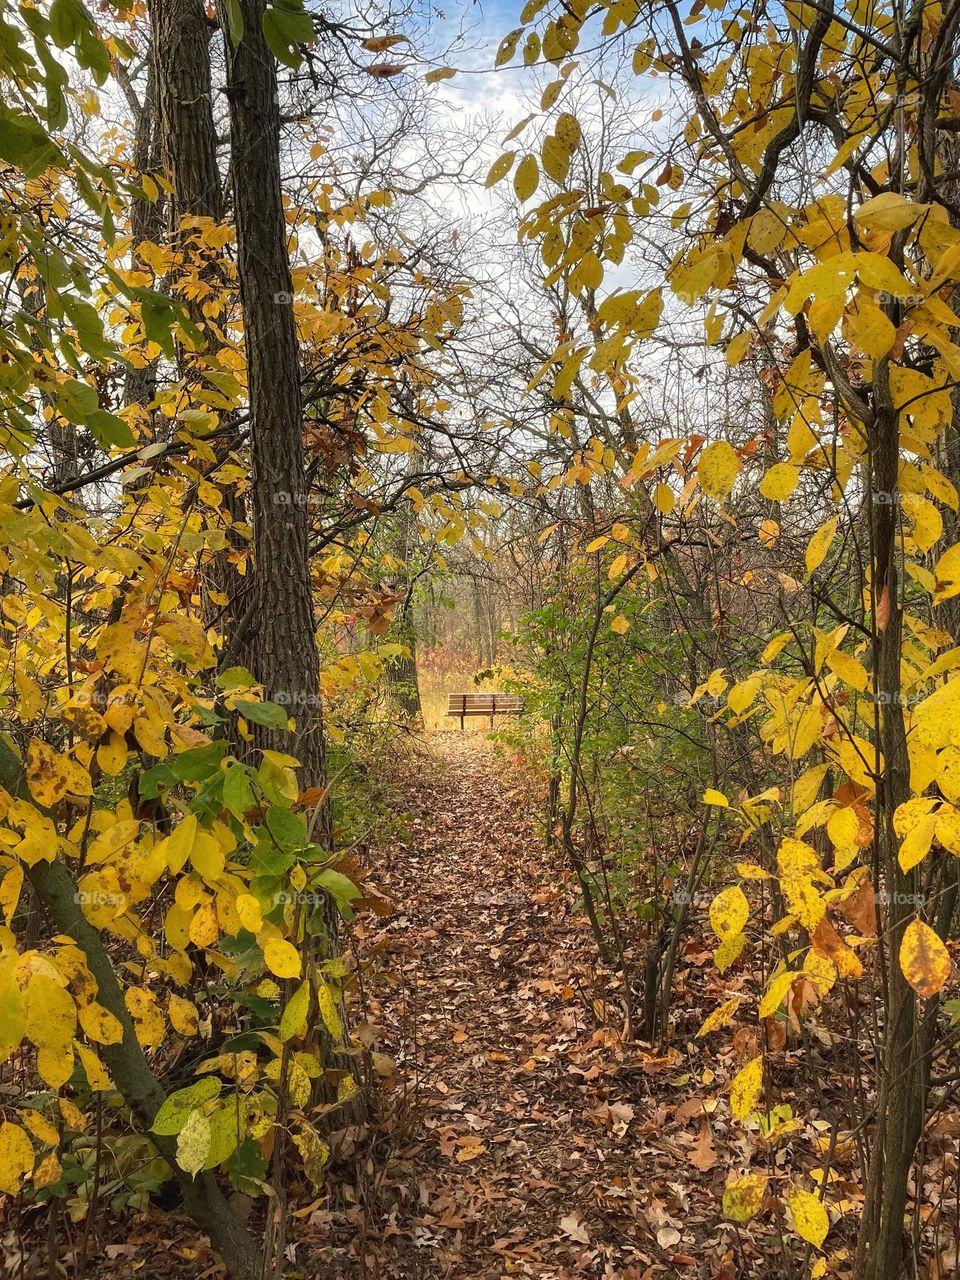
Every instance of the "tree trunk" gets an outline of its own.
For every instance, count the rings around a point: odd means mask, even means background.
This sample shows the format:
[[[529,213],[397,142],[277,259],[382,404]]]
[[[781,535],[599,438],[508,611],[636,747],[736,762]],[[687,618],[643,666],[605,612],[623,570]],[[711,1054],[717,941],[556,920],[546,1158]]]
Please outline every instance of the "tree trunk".
[[[159,130],[164,170],[173,188],[170,219],[172,232],[176,235],[182,216],[205,216],[219,222],[223,216],[222,186],[217,156],[208,47],[211,31],[201,0],[150,0]]]
[[[201,0],[150,0],[160,149],[165,174],[173,189],[170,205],[170,233],[174,244],[187,237],[179,232],[182,218],[203,217],[219,223],[224,218],[224,202],[213,108],[209,50],[211,27]],[[241,612],[244,580],[223,551],[214,555],[204,566],[204,613],[209,626],[219,625],[228,650]],[[234,523],[245,520],[244,501],[227,485],[222,492],[221,513],[227,523],[228,544],[236,551],[240,545],[231,534]],[[186,305],[192,322],[202,330],[206,323],[200,300],[190,299]],[[216,343],[207,325],[207,358],[216,364]],[[217,263],[212,262],[201,268],[212,284],[216,284]],[[187,353],[181,352],[181,364],[187,365]]]
[[[155,56],[152,47],[147,70],[147,79],[142,103],[138,105],[128,80],[123,82],[127,98],[136,116],[136,132],[132,163],[139,174],[154,174],[161,166],[159,131],[157,125],[157,80]],[[164,210],[164,196],[161,191],[156,200],[134,198],[131,206],[130,221],[133,255],[140,243],[146,241],[157,242],[162,234]],[[157,361],[152,361],[141,368],[129,368],[125,374],[124,405],[147,405],[155,398],[157,379]],[[123,64],[118,62],[118,70]]]
[[[279,146],[279,109],[276,68],[262,31],[264,0],[240,0],[245,33],[235,49],[225,35],[230,112],[234,203],[238,244],[238,271],[244,318],[251,436],[253,555],[250,592],[249,652],[252,669],[270,697],[278,696],[297,711],[297,746],[304,786],[324,786],[325,756],[309,554],[299,352],[292,302],[292,286],[281,185]],[[288,736],[267,731],[261,737],[262,745],[289,750]]]
[[[897,563],[898,509],[890,497],[896,493],[900,460],[898,414],[890,405],[887,364],[877,363],[874,376],[876,418],[870,432],[871,498],[882,493],[887,500],[871,501],[872,572],[875,688],[883,694],[879,740],[885,763],[878,785],[876,850],[888,900],[886,926],[883,932],[886,986],[884,1043],[880,1056],[881,1078],[867,1196],[858,1244],[857,1274],[865,1280],[897,1280],[904,1268],[904,1220],[909,1172],[922,1126],[929,1048],[918,1024],[916,997],[900,969],[899,953],[904,931],[917,912],[918,875],[915,869],[904,874],[899,865],[899,841],[892,822],[896,808],[910,797],[909,764],[901,698],[902,613]]]

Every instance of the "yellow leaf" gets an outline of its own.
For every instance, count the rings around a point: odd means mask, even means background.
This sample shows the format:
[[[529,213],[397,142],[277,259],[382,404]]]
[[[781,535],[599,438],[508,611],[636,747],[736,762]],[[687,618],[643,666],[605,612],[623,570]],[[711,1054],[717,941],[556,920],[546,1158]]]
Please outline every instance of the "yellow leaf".
[[[216,881],[223,871],[225,863],[224,851],[214,835],[205,830],[198,830],[193,841],[190,857],[191,862],[196,871],[207,881]]]
[[[937,508],[929,500],[912,493],[904,493],[901,497],[901,506],[913,524],[912,536],[921,552],[927,552],[939,539],[943,531],[943,520]]]
[[[267,967],[275,976],[282,978],[290,978],[299,977],[301,973],[301,958],[295,947],[286,940],[272,936],[263,945],[264,960]]]
[[[193,1176],[203,1168],[210,1148],[212,1134],[210,1119],[197,1108],[191,1111],[177,1137],[176,1161],[180,1168]]]
[[[622,615],[617,615],[611,623],[611,629],[615,634],[624,635],[629,628],[630,624],[627,618]]]
[[[125,1004],[132,1017],[137,1040],[143,1047],[157,1047],[162,1041],[165,1034],[165,1024],[153,993],[142,987],[129,987],[124,994]]]
[[[25,874],[22,867],[18,862],[6,872],[0,882],[0,907],[5,923],[10,924],[18,904]]]
[[[243,927],[251,933],[258,933],[262,926],[262,915],[260,905],[257,899],[249,894],[240,894],[237,898],[235,904],[237,914]]]
[[[933,596],[933,604],[942,604],[944,600],[949,600],[960,594],[960,543],[956,543],[946,550],[938,560],[933,572],[934,587]]]
[[[767,549],[772,549],[779,538],[780,534],[780,525],[774,520],[768,519],[761,522],[758,528],[758,539],[761,545]]]
[[[847,312],[846,327],[848,339],[862,352],[873,360],[881,360],[889,353],[896,339],[896,329],[892,322],[876,304],[861,297],[857,300],[856,309]]]
[[[763,1083],[763,1064],[762,1057],[758,1055],[749,1062],[734,1078],[731,1084],[730,1098],[731,1112],[735,1120],[742,1121],[757,1108],[762,1091]]]
[[[126,743],[123,737],[112,729],[107,738],[99,743],[97,750],[97,760],[103,772],[112,777],[118,776],[122,771],[127,761],[128,753]]]
[[[78,1041],[74,1041],[73,1047],[83,1067],[89,1087],[94,1092],[112,1090],[114,1086],[110,1076],[100,1059],[91,1049]]]
[[[727,1025],[741,1003],[741,997],[735,997],[725,1002],[706,1018],[697,1033],[697,1039],[704,1036]]]
[[[800,1189],[792,1188],[787,1193],[786,1198],[795,1230],[804,1240],[818,1248],[822,1246],[830,1227],[828,1215],[819,1197]]]
[[[922,861],[931,847],[936,828],[936,814],[931,812],[935,802],[931,797],[916,797],[898,806],[894,814],[894,829],[902,841],[898,856],[902,871],[907,872]]]
[[[913,225],[929,206],[911,201],[893,191],[888,191],[865,201],[854,213],[854,219],[864,227],[890,231],[903,230]]]
[[[765,255],[776,249],[782,242],[788,230],[783,217],[770,208],[762,208],[751,218],[747,238],[748,245],[759,254]]]
[[[85,1004],[81,1004],[78,1009],[79,1022],[86,1036],[96,1043],[108,1045],[121,1043],[123,1035],[122,1026],[118,1018],[111,1012],[95,1001]]]
[[[461,1163],[470,1162],[486,1153],[487,1148],[480,1138],[471,1135],[461,1140],[456,1151],[456,1160]]]
[[[948,745],[936,756],[936,775],[937,783],[942,793],[950,802],[955,804],[960,803],[960,747],[953,745]]]
[[[762,495],[772,501],[784,501],[790,497],[796,487],[799,476],[799,467],[786,463],[777,463],[768,470],[761,481],[759,488]]]
[[[168,751],[162,726],[158,726],[152,719],[146,716],[139,716],[134,719],[133,726],[134,734],[139,745],[148,755],[159,758],[165,757]]]
[[[343,1034],[342,1023],[340,1018],[337,1000],[333,988],[327,984],[321,982],[317,991],[318,1004],[322,1018],[330,1034],[335,1041],[341,1041]]]
[[[740,463],[736,453],[730,444],[725,441],[718,441],[705,447],[698,460],[697,472],[700,485],[704,492],[719,501],[723,501],[730,493],[740,469]]]
[[[33,738],[28,746],[25,763],[25,773],[28,786],[35,801],[44,808],[51,808],[68,793],[68,775],[64,765],[64,758],[51,747],[37,738]]]
[[[960,712],[960,677],[954,677],[923,700],[914,710],[914,724],[923,745],[933,750],[938,750],[952,743]]]
[[[46,1048],[57,1054],[64,1054],[71,1046],[76,1027],[76,1007],[70,993],[54,978],[43,972],[36,972],[31,977],[26,989],[24,1002],[25,1034],[39,1048]]]
[[[865,691],[870,679],[869,674],[857,659],[839,650],[835,650],[826,656],[827,666],[849,685],[861,692]]]
[[[722,1207],[724,1216],[731,1220],[740,1222],[747,1221],[758,1213],[762,1207],[767,1178],[758,1174],[750,1174],[728,1183],[723,1192]]]
[[[943,987],[950,975],[951,965],[949,953],[937,934],[921,920],[915,919],[907,926],[902,939],[899,956],[901,971],[913,989],[923,998],[932,997]]]
[[[759,1007],[758,1016],[762,1019],[772,1015],[778,1010],[784,998],[788,993],[797,975],[791,971],[786,971],[771,978],[769,982]]]
[[[859,820],[855,812],[850,807],[844,808],[835,808],[828,819],[826,827],[827,834],[836,850],[844,850],[855,844],[859,833]]]
[[[193,1002],[182,998],[174,994],[170,994],[167,1011],[171,1025],[176,1032],[184,1036],[191,1037],[197,1034],[199,1026],[199,1017],[197,1009]]]
[[[34,1161],[34,1149],[29,1137],[25,1131],[17,1125],[5,1121],[0,1127],[0,1190],[10,1195],[17,1195],[21,1188],[22,1176],[32,1170]]]
[[[49,1146],[58,1147],[60,1140],[60,1135],[55,1126],[38,1111],[30,1107],[20,1110],[19,1117],[26,1129],[42,1144]]]
[[[806,567],[809,574],[813,573],[823,561],[836,533],[838,525],[837,519],[833,518],[822,525],[809,541],[806,551]]]
[[[676,501],[674,491],[667,485],[658,481],[654,488],[653,495],[653,502],[657,510],[662,514],[669,515],[672,511]]]
[[[303,1036],[307,1027],[307,1016],[310,998],[310,983],[305,980],[291,997],[284,1008],[279,1025],[279,1032],[281,1040],[285,1042],[296,1036]]]
[[[741,933],[749,917],[749,903],[743,891],[737,886],[730,886],[716,895],[711,903],[709,910],[710,923],[719,940],[723,941],[727,937]]]
[[[714,957],[714,962],[718,971],[722,973],[734,963],[743,951],[747,941],[746,935],[742,932],[725,936],[716,951]]]
[[[32,1182],[35,1189],[41,1189],[58,1181],[62,1174],[62,1166],[56,1152],[50,1152],[38,1165],[33,1175]]]
[[[703,802],[708,805],[719,807],[729,807],[729,802],[725,795],[714,789],[707,789],[704,793],[703,798]]]
[[[195,946],[202,949],[213,945],[220,936],[220,927],[215,905],[212,901],[204,901],[199,904],[191,920],[188,931],[188,936]]]
[[[525,201],[533,195],[539,183],[539,167],[536,157],[531,153],[527,153],[520,162],[514,174],[514,191],[521,202]]]
[[[941,844],[950,852],[956,856],[960,856],[960,809],[948,804],[942,804],[936,816],[936,835]]]
[[[487,175],[485,185],[489,187],[493,186],[509,173],[515,158],[517,152],[510,151],[500,156],[492,165]]]

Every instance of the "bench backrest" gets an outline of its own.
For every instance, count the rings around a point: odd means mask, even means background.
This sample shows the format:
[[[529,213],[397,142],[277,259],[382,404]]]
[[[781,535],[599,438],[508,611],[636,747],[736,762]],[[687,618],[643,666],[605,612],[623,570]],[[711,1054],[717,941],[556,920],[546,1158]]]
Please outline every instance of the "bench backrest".
[[[475,715],[518,714],[524,710],[524,700],[519,695],[496,692],[487,693],[453,693],[449,695],[447,715],[467,716]]]

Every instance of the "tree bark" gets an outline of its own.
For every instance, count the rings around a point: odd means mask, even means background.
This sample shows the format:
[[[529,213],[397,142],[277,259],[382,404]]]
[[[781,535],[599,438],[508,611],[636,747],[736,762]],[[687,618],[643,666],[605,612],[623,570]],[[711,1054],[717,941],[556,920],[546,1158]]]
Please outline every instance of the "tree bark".
[[[262,31],[263,0],[239,0],[245,33],[235,49],[226,34],[228,96],[230,104],[234,207],[237,227],[239,279],[244,321],[251,434],[253,555],[250,591],[250,664],[270,698],[281,694],[297,715],[297,747],[304,786],[324,786],[326,769],[309,552],[302,422],[301,375],[280,172],[278,88],[275,63]],[[260,738],[263,745],[282,750],[290,748],[287,736],[266,730]]]
[[[858,1244],[857,1274],[865,1280],[894,1280],[904,1273],[904,1218],[909,1173],[922,1125],[929,1054],[928,1036],[920,1034],[915,993],[905,979],[898,960],[904,930],[917,913],[918,876],[915,869],[905,873],[899,866],[899,842],[893,823],[896,808],[910,797],[910,772],[901,696],[902,615],[898,569],[898,508],[891,495],[896,495],[900,462],[898,414],[890,402],[887,365],[878,362],[874,376],[875,420],[870,430],[871,498],[882,493],[886,500],[870,501],[874,635],[874,687],[883,694],[879,740],[885,764],[878,782],[876,857],[888,898],[886,926],[883,932],[886,986],[884,1043],[880,1056],[881,1077],[877,1109],[878,1121],[872,1152],[866,1200]]]
[[[164,169],[173,189],[170,218],[172,232],[176,235],[182,216],[200,216],[219,221],[223,218],[222,182],[217,158],[208,45],[211,31],[201,0],[150,0],[159,131]]]
[[[170,234],[174,245],[187,239],[179,227],[184,217],[203,217],[219,223],[224,217],[224,198],[213,109],[209,48],[211,29],[202,0],[150,0],[153,47],[153,70],[156,89],[159,140],[164,172],[173,189],[170,205]],[[208,625],[218,625],[229,650],[232,635],[241,615],[244,580],[224,552],[215,554],[204,566],[204,611]],[[221,510],[230,547],[236,551],[241,544],[232,532],[235,523],[246,519],[243,500],[230,485],[223,488]],[[193,324],[206,331],[208,357],[216,364],[216,344],[199,300],[187,299],[186,306]],[[200,269],[213,286],[217,283],[218,262],[205,262]],[[187,365],[187,353],[181,352],[181,363]]]

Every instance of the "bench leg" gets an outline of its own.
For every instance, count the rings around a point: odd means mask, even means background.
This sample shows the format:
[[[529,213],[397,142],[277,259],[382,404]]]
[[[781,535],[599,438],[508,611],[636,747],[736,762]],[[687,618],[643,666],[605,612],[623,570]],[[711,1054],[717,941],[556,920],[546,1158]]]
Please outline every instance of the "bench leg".
[[[461,713],[460,720],[460,724],[461,732],[465,731],[464,730],[464,715],[465,714]]]

